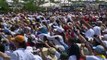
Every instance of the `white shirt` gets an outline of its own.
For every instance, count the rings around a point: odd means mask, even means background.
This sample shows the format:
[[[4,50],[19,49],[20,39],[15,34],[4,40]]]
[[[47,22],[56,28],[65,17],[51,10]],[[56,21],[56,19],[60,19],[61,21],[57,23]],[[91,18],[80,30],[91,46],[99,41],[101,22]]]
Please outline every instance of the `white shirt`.
[[[44,60],[38,55],[34,55],[34,59],[37,60]]]
[[[57,35],[50,37],[53,39],[51,39],[53,43],[54,43],[56,48],[60,48],[61,50],[62,51],[66,49],[64,48],[68,48],[68,46],[64,41],[62,37],[63,36]],[[58,36],[59,40],[55,39],[56,36],[57,38]]]
[[[77,60],[76,56],[75,55],[71,55],[68,60]]]
[[[61,26],[59,27],[60,26],[55,26],[55,29],[57,29],[57,31],[61,33],[62,32],[64,32],[64,30]]]
[[[44,38],[44,36],[46,36],[48,40],[49,39],[50,41],[50,35],[48,34],[41,33],[43,34],[39,34],[38,36],[42,41]]]
[[[73,21],[72,16],[71,15],[73,14],[68,14],[67,17],[71,20],[69,21]]]
[[[90,29],[86,31],[85,36],[88,38],[93,38],[93,37],[95,33],[93,29]]]
[[[95,26],[93,29],[95,33],[95,35],[99,36],[100,34],[101,36],[101,28],[99,26]]]
[[[94,56],[86,56],[86,60],[107,60],[100,57],[96,56],[92,55]]]
[[[60,42],[63,42],[63,39],[62,36],[58,35],[51,36],[51,39],[55,45],[61,45]],[[59,38],[59,41],[54,38],[57,37]],[[61,41],[59,42],[59,41]]]
[[[17,50],[13,52],[13,56],[12,56],[11,60],[35,60],[33,54],[29,52],[22,48],[21,48],[17,49]]]
[[[11,50],[7,51],[5,51],[6,54],[11,57],[13,56],[12,53],[13,55],[13,51]]]

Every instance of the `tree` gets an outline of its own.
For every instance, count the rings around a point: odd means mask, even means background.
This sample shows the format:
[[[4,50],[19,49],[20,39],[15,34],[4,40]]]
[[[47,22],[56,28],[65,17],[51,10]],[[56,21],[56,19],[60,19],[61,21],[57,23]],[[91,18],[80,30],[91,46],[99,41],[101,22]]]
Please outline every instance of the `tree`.
[[[94,1],[98,3],[99,1],[100,0],[96,0]]]
[[[45,2],[45,0],[39,0],[38,3],[38,5],[44,4]]]
[[[51,0],[49,1],[54,3],[56,1],[53,0]]]
[[[9,9],[8,2],[7,4],[6,0],[0,0],[0,11],[8,11]]]
[[[23,9],[29,11],[35,11],[37,8],[36,3],[34,1],[36,0],[23,0],[27,2],[25,3]]]
[[[73,0],[68,0],[70,2]]]

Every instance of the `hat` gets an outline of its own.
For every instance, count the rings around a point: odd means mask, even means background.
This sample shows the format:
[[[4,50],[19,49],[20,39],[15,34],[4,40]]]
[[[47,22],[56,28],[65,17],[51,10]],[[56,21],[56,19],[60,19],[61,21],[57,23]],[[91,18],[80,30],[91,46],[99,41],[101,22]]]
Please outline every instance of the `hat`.
[[[100,54],[104,53],[105,50],[103,46],[99,45],[95,47],[92,48],[96,51],[96,52]]]
[[[24,36],[20,35],[18,35],[13,39],[19,43],[21,43],[25,41]]]
[[[33,48],[31,46],[27,46],[26,50],[30,52],[33,52]]]

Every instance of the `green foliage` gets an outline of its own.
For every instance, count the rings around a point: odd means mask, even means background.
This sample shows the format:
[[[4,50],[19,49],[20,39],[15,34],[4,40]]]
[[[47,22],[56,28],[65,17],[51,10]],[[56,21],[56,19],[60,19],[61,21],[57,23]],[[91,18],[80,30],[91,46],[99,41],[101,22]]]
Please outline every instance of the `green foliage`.
[[[50,2],[56,2],[54,0],[50,0]]]
[[[13,0],[14,3],[19,3],[19,0]]]
[[[0,11],[9,11],[10,10],[7,2],[5,1],[7,0],[0,0]]]
[[[39,11],[43,11],[45,9],[43,8],[39,8],[41,7],[37,6],[36,2],[33,2],[37,0],[22,0],[25,1],[24,5],[23,10],[28,11],[33,11],[31,12]],[[41,2],[42,3],[37,2],[40,4],[44,3],[44,0],[41,0]],[[39,1],[40,1],[40,0],[39,0]]]
[[[97,2],[99,2],[99,0],[94,0]]]
[[[33,2],[27,2],[29,3],[25,3],[23,8],[25,9],[23,10],[34,11],[35,9],[35,5],[31,3]]]

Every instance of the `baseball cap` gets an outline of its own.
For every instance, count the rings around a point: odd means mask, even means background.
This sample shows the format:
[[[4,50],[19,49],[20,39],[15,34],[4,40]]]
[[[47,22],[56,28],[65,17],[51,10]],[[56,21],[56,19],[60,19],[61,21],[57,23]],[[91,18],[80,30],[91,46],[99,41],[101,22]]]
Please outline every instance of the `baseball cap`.
[[[24,36],[20,35],[18,35],[14,38],[14,42],[15,41],[19,43],[21,43],[25,41]]]
[[[100,54],[104,53],[105,50],[103,46],[99,45],[95,47],[92,48],[96,51],[96,52]]]

